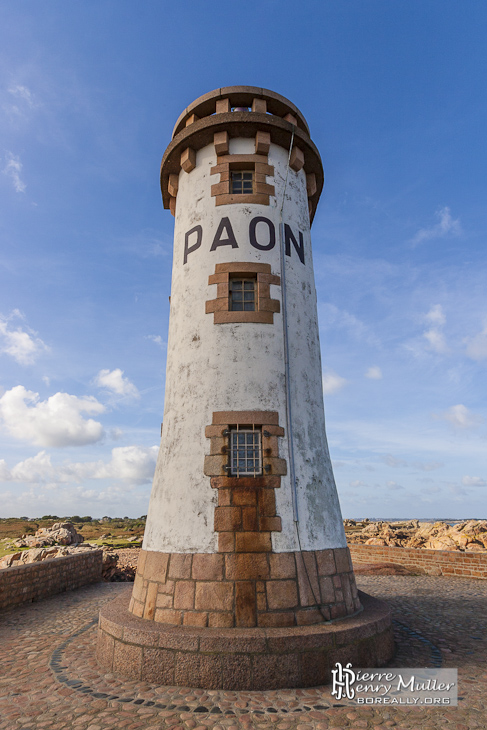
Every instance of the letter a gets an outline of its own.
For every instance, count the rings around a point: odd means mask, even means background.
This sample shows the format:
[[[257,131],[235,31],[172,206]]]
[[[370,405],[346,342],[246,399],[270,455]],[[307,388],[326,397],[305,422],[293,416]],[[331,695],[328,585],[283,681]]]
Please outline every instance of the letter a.
[[[228,217],[224,217],[220,222],[213,241],[210,251],[214,251],[217,247],[222,246],[229,245],[233,248],[238,248],[238,244],[235,237],[230,221]],[[222,239],[222,236],[225,229],[227,237]]]

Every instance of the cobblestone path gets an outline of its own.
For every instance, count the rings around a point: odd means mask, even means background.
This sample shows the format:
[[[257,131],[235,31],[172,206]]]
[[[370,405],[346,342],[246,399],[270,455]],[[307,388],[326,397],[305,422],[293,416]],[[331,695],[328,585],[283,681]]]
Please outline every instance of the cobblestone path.
[[[390,603],[393,607],[397,651],[390,667],[442,666],[459,668],[459,701],[458,708],[360,708],[337,702],[330,696],[330,687],[260,692],[207,691],[176,687],[160,687],[142,682],[126,681],[99,671],[94,656],[97,614],[100,606],[132,586],[100,583],[1,613],[0,621],[0,730],[164,730],[195,730],[237,728],[277,728],[281,730],[320,730],[346,728],[415,730],[487,728],[487,581],[423,576],[357,576],[359,588]]]

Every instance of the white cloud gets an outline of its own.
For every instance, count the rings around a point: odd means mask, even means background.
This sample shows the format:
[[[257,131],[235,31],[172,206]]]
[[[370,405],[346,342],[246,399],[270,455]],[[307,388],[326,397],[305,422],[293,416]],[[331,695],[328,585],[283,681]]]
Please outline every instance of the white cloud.
[[[147,335],[146,338],[152,341],[156,344],[162,348],[164,348],[167,344],[160,335]]]
[[[479,361],[487,359],[487,325],[482,331],[473,337],[465,340],[467,344],[467,348],[466,352],[469,357],[474,360]]]
[[[17,84],[12,86],[8,89],[8,93],[15,97],[23,100],[28,106],[32,108],[36,105],[33,94],[31,92],[28,88],[19,84]]]
[[[428,323],[432,325],[432,327],[424,332],[423,336],[427,341],[430,349],[439,354],[445,354],[449,352],[444,335],[440,328],[446,324],[446,319],[441,304],[435,304],[424,317],[424,320]]]
[[[20,125],[29,122],[32,117],[32,113],[39,105],[29,88],[21,84],[12,84],[9,88],[4,91],[0,91],[0,98],[2,118],[9,123],[15,130],[18,134]]]
[[[19,157],[15,155],[11,152],[7,152],[5,159],[6,163],[3,169],[3,173],[9,177],[10,177],[16,192],[25,192],[26,185],[22,180],[20,176],[23,167]]]
[[[353,488],[361,487],[366,485],[363,481],[359,480],[354,480],[349,483],[349,485]]]
[[[423,337],[427,340],[430,349],[440,354],[445,354],[449,351],[444,337],[443,333],[437,329],[431,328],[433,329],[428,330],[423,333]]]
[[[27,482],[29,483],[50,482],[55,479],[56,473],[51,461],[50,455],[43,450],[36,455],[16,464],[11,471],[11,481]]]
[[[461,404],[459,404],[449,408],[445,411],[438,414],[433,414],[434,418],[441,420],[444,420],[452,424],[454,427],[462,429],[474,427],[479,425],[483,422],[483,418],[480,416],[472,413],[468,408]]]
[[[158,451],[158,447],[125,446],[112,449],[112,459],[108,464],[101,466],[94,471],[94,478],[113,478],[118,479],[135,484],[145,484],[153,478]]]
[[[36,336],[36,333],[31,330],[27,331],[19,326],[13,330],[9,325],[10,320],[23,317],[19,310],[14,310],[6,317],[0,315],[0,353],[6,354],[14,358],[17,363],[24,365],[32,364],[41,353],[49,349],[41,339]]]
[[[75,484],[89,480],[119,480],[130,486],[138,486],[149,483],[153,478],[158,451],[158,446],[146,447],[132,445],[112,449],[110,461],[105,462],[101,460],[94,462],[72,462],[66,461],[57,465],[52,463],[50,454],[43,450],[34,456],[21,461],[9,470],[4,460],[0,460],[0,481],[50,485],[63,484]],[[90,490],[92,496],[97,494],[94,490]],[[85,492],[83,497],[89,493]]]
[[[414,462],[413,465],[414,467],[426,472],[435,470],[444,466],[443,462],[432,461],[434,462]]]
[[[403,490],[404,488],[403,486],[393,481],[388,481],[386,484],[387,488],[392,490],[394,491]]]
[[[462,479],[462,483],[466,486],[476,486],[483,487],[487,486],[487,481],[479,477],[464,476]]]
[[[438,238],[441,238],[449,234],[454,235],[460,235],[462,231],[460,220],[452,218],[449,207],[445,206],[437,211],[435,215],[439,219],[438,223],[429,227],[423,228],[418,231],[411,240],[411,242],[414,246],[425,241]]]
[[[16,438],[28,441],[44,447],[60,447],[92,444],[100,440],[104,435],[103,426],[93,419],[86,419],[80,414],[101,414],[106,408],[92,396],[80,397],[59,392],[44,401],[39,401],[39,394],[27,390],[22,386],[16,386],[4,394],[0,399],[0,416],[9,432]]]
[[[5,481],[10,481],[11,479],[11,472],[10,472],[4,459],[0,459],[0,482]]]
[[[402,459],[395,457],[391,454],[388,454],[382,457],[382,461],[389,466],[395,468],[407,466],[408,462]]]
[[[134,384],[127,378],[123,376],[123,371],[119,368],[112,370],[104,369],[100,370],[94,381],[97,386],[101,388],[104,388],[118,395],[136,398],[140,397],[138,390]]]
[[[441,326],[446,323],[446,318],[443,312],[442,306],[439,304],[432,306],[428,313],[424,317],[425,320],[433,325]]]
[[[402,345],[416,357],[423,357],[427,351],[432,351],[438,354],[448,354],[450,351],[447,345],[442,329],[446,323],[446,318],[441,304],[434,304],[426,314],[421,317],[421,321],[425,322],[430,326],[423,332],[421,340],[419,337]]]
[[[369,367],[365,374],[366,378],[378,380],[382,379],[383,376],[381,368],[377,366],[372,366],[370,367]]]
[[[347,380],[332,371],[327,371],[329,372],[324,373],[322,378],[323,388],[323,392],[327,395],[332,394],[337,392],[344,387],[347,382]]]

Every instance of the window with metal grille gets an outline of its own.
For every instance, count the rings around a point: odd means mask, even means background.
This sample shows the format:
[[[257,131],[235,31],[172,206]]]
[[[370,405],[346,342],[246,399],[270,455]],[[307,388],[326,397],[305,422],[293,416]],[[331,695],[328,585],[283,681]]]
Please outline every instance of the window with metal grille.
[[[241,427],[237,426],[230,429],[229,442],[230,440],[230,475],[235,476],[260,476],[262,473],[262,446],[261,429],[253,427]]]
[[[244,170],[242,171],[231,171],[231,177],[230,194],[253,194],[253,179],[254,175],[252,170]]]
[[[256,311],[256,279],[246,278],[231,278],[229,284],[229,311]]]

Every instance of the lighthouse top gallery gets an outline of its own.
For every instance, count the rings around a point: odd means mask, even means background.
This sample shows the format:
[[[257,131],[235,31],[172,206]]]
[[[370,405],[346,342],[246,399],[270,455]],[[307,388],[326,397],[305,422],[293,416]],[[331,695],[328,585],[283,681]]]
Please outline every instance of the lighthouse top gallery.
[[[218,89],[197,99],[180,115],[160,166],[163,203],[175,216],[174,246],[164,414],[160,450],[153,484],[142,553],[130,608],[135,615],[161,622],[186,625],[271,626],[317,623],[358,612],[360,606],[348,552],[325,434],[321,364],[310,228],[323,184],[322,164],[302,113],[286,98],[263,88],[238,86]]]

